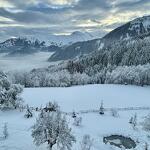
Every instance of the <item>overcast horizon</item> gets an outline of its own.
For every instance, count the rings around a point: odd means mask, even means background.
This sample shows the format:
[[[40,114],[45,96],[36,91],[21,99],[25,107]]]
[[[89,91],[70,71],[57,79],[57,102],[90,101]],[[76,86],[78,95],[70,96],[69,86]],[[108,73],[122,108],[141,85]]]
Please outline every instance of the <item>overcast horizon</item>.
[[[14,0],[0,0],[0,41],[4,40],[11,37],[26,36],[38,36],[38,35],[42,36],[49,37],[50,34],[59,35],[65,34],[69,34],[75,31],[88,32],[101,37],[115,28],[129,21],[142,16],[150,14],[150,10],[148,9],[150,6],[150,0],[54,0],[30,0],[26,1]]]

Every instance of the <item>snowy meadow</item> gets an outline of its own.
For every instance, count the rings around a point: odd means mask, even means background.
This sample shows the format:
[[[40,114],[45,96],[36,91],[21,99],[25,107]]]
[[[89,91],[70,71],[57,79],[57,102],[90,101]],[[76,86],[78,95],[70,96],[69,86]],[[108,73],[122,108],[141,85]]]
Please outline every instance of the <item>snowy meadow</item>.
[[[72,130],[73,135],[76,137],[76,143],[73,144],[72,150],[81,150],[82,139],[84,135],[90,135],[91,150],[118,150],[118,148],[109,144],[104,144],[103,137],[108,136],[114,134],[127,136],[132,138],[136,142],[136,146],[135,150],[143,150],[145,147],[145,143],[149,143],[149,132],[144,131],[141,122],[143,122],[144,118],[149,112],[150,108],[144,108],[150,106],[150,91],[149,93],[150,87],[142,87],[123,85],[109,85],[98,85],[78,86],[66,88],[25,88],[23,93],[21,95],[25,103],[34,108],[39,107],[44,107],[46,103],[56,101],[60,107],[63,112],[67,113],[67,120]],[[8,138],[4,140],[0,140],[0,150],[24,150],[28,149],[35,150],[45,150],[47,146],[46,144],[42,144],[42,145],[38,147],[33,143],[33,139],[31,135],[32,130],[31,127],[35,122],[39,112],[33,110],[33,118],[24,118],[25,110],[21,112],[18,110],[12,110],[8,111],[0,111],[0,119],[2,123],[7,123],[8,133],[9,134]],[[77,116],[82,118],[82,122],[78,126],[74,124],[74,118],[72,118],[72,112],[75,112]],[[137,115],[136,128],[133,127],[129,122],[130,118],[136,114]],[[103,100],[103,106],[105,110],[103,115],[99,115],[99,109]],[[111,110],[112,108],[116,109],[118,115],[114,116]],[[1,124],[0,130],[3,131],[3,124]],[[55,146],[53,150],[57,149]]]

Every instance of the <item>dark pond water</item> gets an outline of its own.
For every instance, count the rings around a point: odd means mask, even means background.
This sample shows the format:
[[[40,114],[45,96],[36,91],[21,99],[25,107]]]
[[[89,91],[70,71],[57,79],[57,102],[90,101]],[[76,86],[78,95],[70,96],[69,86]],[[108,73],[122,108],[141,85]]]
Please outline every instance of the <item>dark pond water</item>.
[[[136,144],[134,140],[129,137],[127,137],[120,135],[111,135],[103,138],[103,141],[106,145],[108,143],[115,146],[120,148],[124,147],[126,149],[131,149],[136,147]]]

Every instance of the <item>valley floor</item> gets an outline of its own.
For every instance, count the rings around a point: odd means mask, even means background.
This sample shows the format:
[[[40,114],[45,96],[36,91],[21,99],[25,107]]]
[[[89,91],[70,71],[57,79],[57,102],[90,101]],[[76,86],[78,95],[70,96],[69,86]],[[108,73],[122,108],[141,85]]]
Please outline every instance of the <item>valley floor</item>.
[[[35,53],[30,55],[21,55],[10,57],[12,56],[7,56],[7,53],[1,54],[0,52],[0,70],[9,71],[29,71],[35,68],[47,67],[51,64],[47,61],[48,59],[53,53],[51,52],[37,52],[39,53]]]
[[[126,85],[89,85],[87,86],[79,86],[67,88],[28,88],[24,89],[22,96],[26,104],[33,107],[40,107],[42,104],[43,108],[47,102],[52,101],[56,101],[60,106],[62,111],[66,112],[70,112],[74,111],[79,112],[85,110],[98,110],[100,106],[102,100],[105,108],[116,108],[139,107],[150,107],[150,87],[124,86]],[[73,125],[73,118],[70,116],[67,117],[70,125],[76,138],[77,142],[73,145],[73,150],[81,150],[80,145],[82,138],[85,134],[89,134],[93,140],[93,148],[90,150],[115,150],[119,149],[109,145],[110,144],[105,145],[103,142],[103,136],[114,134],[129,136],[136,141],[140,141],[137,145],[136,150],[143,150],[145,141],[146,142],[150,143],[150,139],[146,136],[150,134],[150,133],[143,131],[141,123],[150,110],[138,109],[140,110],[134,110],[118,111],[120,117],[113,117],[110,111],[106,111],[103,117],[96,112],[91,112],[83,114],[79,114],[82,118],[82,124],[79,128]],[[34,117],[30,119],[25,119],[24,116],[25,112],[13,111],[9,111],[5,112],[0,112],[0,118],[1,122],[0,127],[0,138],[2,134],[2,129],[3,123],[8,122],[8,128],[9,136],[7,140],[0,139],[0,150],[46,150],[46,144],[39,147],[36,147],[33,142],[31,135],[31,127],[34,123],[38,114],[34,111]],[[129,123],[128,123],[131,116],[132,116],[137,112],[137,117],[138,125],[135,131]]]

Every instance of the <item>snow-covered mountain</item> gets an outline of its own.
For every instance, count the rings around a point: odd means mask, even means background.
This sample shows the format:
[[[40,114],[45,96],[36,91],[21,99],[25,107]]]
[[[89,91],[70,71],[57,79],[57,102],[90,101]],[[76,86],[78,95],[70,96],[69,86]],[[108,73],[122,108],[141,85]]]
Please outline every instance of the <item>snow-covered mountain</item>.
[[[150,36],[150,16],[145,16],[133,20],[115,29],[106,35],[102,38],[95,39],[96,37],[91,34],[87,32],[82,32],[76,31],[69,35],[49,35],[49,37],[36,36],[36,38],[34,37],[12,38],[7,40],[4,42],[0,43],[0,52],[8,52],[12,55],[17,54],[30,54],[34,52],[41,51],[48,51],[55,52],[50,58],[49,60],[52,61],[64,60],[71,59],[82,56],[82,55],[86,55],[94,51],[99,50],[110,45],[112,43],[118,41],[128,40],[134,38],[138,38],[148,36]]]
[[[108,46],[114,42],[128,40],[135,38],[143,38],[146,36],[150,36],[150,16],[143,16],[145,17],[141,17],[127,23],[115,29],[106,35],[102,38],[92,40],[88,41],[80,42],[75,43],[63,49],[61,50],[63,51],[58,51],[51,56],[49,60],[52,61],[65,60],[70,59],[81,56],[87,54],[88,54],[94,51],[99,50],[103,48]]]
[[[117,28],[109,33],[105,36],[103,38],[104,41],[110,42],[118,40],[122,40],[127,39],[134,37],[148,34],[150,31],[150,16],[145,16],[143,17],[137,18],[132,21],[129,22]]]
[[[17,38],[14,37],[7,40],[1,43],[0,44],[0,52],[4,52],[8,53],[12,55],[17,54],[30,54],[34,52],[41,51],[57,51],[61,50],[61,47],[66,47],[75,43],[79,41],[86,41],[90,40],[94,38],[94,36],[87,32],[84,33],[77,31],[69,35],[50,35],[47,39],[47,37],[38,36],[34,37],[29,37],[31,36],[25,37],[27,36]]]
[[[40,35],[36,35],[36,37],[30,36],[24,36],[28,39],[32,41],[35,41],[35,39],[39,39],[41,41],[45,41],[45,44],[48,46],[53,45],[61,47],[63,46],[70,45],[77,42],[82,41],[86,41],[91,40],[96,38],[97,36],[94,35],[87,32],[84,32],[76,31],[70,34],[64,35],[66,34],[57,35],[49,34],[48,36],[46,35],[47,36]]]
[[[70,42],[71,40],[73,44],[75,41],[87,41],[95,38],[96,37],[91,34],[87,32],[82,32],[76,31],[74,32],[68,36],[70,38]]]
[[[61,46],[70,45],[77,42],[87,41],[89,40],[96,39],[94,38],[96,37],[91,34],[87,32],[82,32],[76,31],[68,35],[51,35],[49,39],[47,40],[45,40],[48,45],[56,45]]]
[[[44,47],[45,47],[45,43],[44,41],[40,42],[40,41],[36,39],[35,41],[32,41],[25,38],[12,38],[10,39],[9,39],[1,43],[0,44],[0,52],[9,53],[9,55],[20,54],[28,54],[39,51],[40,50]]]

